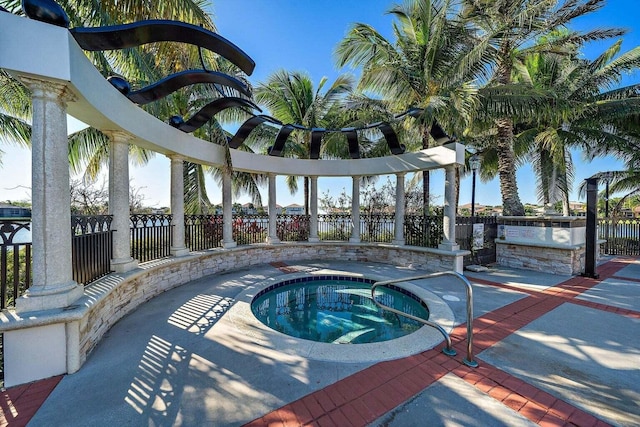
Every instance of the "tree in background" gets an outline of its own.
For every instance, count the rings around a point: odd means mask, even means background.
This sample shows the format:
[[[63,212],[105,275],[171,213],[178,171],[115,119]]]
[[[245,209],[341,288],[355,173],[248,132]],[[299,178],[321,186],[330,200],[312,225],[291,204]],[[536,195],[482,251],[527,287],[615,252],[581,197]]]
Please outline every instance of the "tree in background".
[[[476,105],[476,89],[467,73],[459,73],[461,54],[471,48],[467,29],[456,16],[457,6],[453,0],[413,0],[392,7],[388,13],[398,20],[393,23],[394,41],[387,40],[376,30],[367,24],[357,23],[353,25],[346,36],[338,45],[335,52],[339,66],[349,65],[361,68],[362,72],[357,90],[371,92],[389,102],[389,108],[402,112],[414,107],[421,108],[423,112],[415,123],[421,144],[418,149],[429,148],[435,144],[430,137],[431,126],[437,122],[451,133],[462,135],[472,118]],[[429,215],[429,174],[426,170],[423,175],[423,213]]]
[[[460,72],[464,73],[470,68],[483,71],[478,76],[487,85],[481,92],[486,121],[490,121],[495,132],[487,132],[485,136],[493,136],[492,140],[484,140],[495,149],[498,173],[505,215],[524,215],[525,211],[519,197],[516,176],[517,163],[514,151],[514,118],[532,116],[548,102],[547,94],[537,95],[526,87],[514,84],[514,68],[523,66],[524,58],[533,53],[565,53],[588,41],[599,40],[622,35],[623,31],[615,29],[597,29],[584,32],[569,30],[559,37],[545,39],[543,43],[537,43],[541,37],[557,30],[565,28],[576,18],[600,9],[606,0],[566,0],[559,5],[558,0],[464,0],[462,17],[473,30],[475,41],[473,48],[467,53]]]
[[[301,72],[280,70],[270,75],[265,82],[258,84],[255,91],[256,99],[258,103],[267,107],[273,117],[285,124],[293,124],[302,126],[308,129],[317,128],[331,128],[340,127],[342,104],[346,96],[351,92],[353,84],[352,78],[347,75],[340,76],[324,91],[328,81],[326,77],[322,78],[315,89],[308,74]],[[294,130],[289,136],[286,143],[284,152],[286,156],[301,159],[310,159],[310,151],[311,133],[307,130]],[[309,177],[304,176],[304,203],[305,213],[309,214]],[[297,190],[297,177],[289,176],[286,183],[293,195]],[[338,133],[326,133],[323,147],[327,147],[327,139],[338,138]],[[334,155],[321,148],[321,155]],[[274,140],[265,138],[263,144]]]
[[[640,65],[640,47],[619,55],[622,40],[618,40],[593,61],[582,59],[577,48],[573,54],[533,53],[526,57],[522,66],[517,67],[515,79],[525,85],[554,93],[554,101],[548,108],[539,111],[532,120],[515,124],[516,140],[525,146],[529,146],[529,156],[536,174],[539,200],[548,205],[561,200],[563,215],[569,215],[569,195],[573,180],[573,170],[570,148],[580,148],[588,154],[596,147],[615,145],[624,146],[637,138],[627,131],[627,126],[619,126],[618,123],[628,123],[640,103],[640,85],[611,89],[619,85],[622,75],[637,70]]]

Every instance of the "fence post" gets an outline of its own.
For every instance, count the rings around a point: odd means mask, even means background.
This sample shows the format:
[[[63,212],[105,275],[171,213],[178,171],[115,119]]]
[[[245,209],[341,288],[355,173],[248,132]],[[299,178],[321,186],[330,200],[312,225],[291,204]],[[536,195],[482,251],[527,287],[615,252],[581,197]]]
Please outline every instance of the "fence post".
[[[596,253],[597,235],[597,204],[598,178],[592,177],[586,179],[587,204],[586,219],[585,262],[585,268],[583,276],[593,278],[598,278],[598,274],[596,272],[596,261],[595,257]]]

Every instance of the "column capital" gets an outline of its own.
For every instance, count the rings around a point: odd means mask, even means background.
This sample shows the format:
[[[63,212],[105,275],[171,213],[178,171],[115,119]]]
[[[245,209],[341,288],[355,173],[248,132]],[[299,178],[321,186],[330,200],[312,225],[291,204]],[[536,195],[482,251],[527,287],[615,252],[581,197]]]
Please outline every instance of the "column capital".
[[[66,103],[76,101],[77,97],[67,85],[63,83],[59,83],[33,77],[20,76],[19,79],[32,93],[32,97],[37,98],[51,99],[66,104]]]
[[[186,157],[180,154],[174,153],[170,153],[172,154],[166,154],[166,157],[173,161],[185,161],[186,159]]]
[[[112,142],[129,144],[129,142],[134,138],[131,134],[125,131],[119,130],[102,130],[101,132],[107,136]]]

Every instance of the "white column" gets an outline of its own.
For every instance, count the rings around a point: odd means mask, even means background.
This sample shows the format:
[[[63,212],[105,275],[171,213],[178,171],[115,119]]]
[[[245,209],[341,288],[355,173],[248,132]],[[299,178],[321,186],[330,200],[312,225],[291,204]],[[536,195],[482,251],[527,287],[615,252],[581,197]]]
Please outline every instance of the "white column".
[[[130,135],[121,131],[104,131],[110,140],[109,175],[109,214],[113,216],[111,227],[113,234],[111,269],[119,274],[135,269],[139,263],[131,257],[130,213],[129,196],[129,169],[128,156]]]
[[[169,155],[170,160],[171,180],[171,195],[172,231],[172,244],[170,249],[171,255],[178,257],[188,255],[190,251],[185,244],[184,198],[184,175],[183,170],[184,162],[184,158],[178,155]]]
[[[65,85],[28,78],[22,78],[23,83],[32,91],[33,114],[32,119],[32,212],[33,284],[25,294],[16,300],[16,312],[24,312],[62,308],[70,305],[84,294],[84,288],[72,279],[71,225],[66,105],[75,98]]]
[[[308,241],[314,243],[319,242],[318,231],[318,199],[317,186],[318,176],[311,176],[310,179],[310,232],[309,236]]]
[[[455,181],[456,177],[454,165],[445,166],[445,189],[444,194],[445,198],[444,203],[443,228],[444,233],[443,240],[439,245],[439,249],[451,251],[459,250],[459,246],[455,240],[455,224],[456,220],[455,203],[455,187],[456,189]]]
[[[232,178],[230,170],[223,172],[223,237],[222,246],[227,249],[236,247],[237,243],[233,239],[233,228],[232,224],[233,220],[232,182]]]
[[[352,179],[352,233],[349,241],[354,243],[358,243],[361,241],[360,234],[360,197],[359,199],[360,191],[360,177],[355,175]]]
[[[396,245],[405,245],[404,232],[405,201],[405,188],[404,183],[405,173],[398,173],[396,176],[396,188],[395,211],[395,236],[392,243]]]
[[[277,236],[277,218],[276,195],[276,175],[271,172],[268,176],[268,202],[269,228],[267,240],[267,243],[272,244],[276,244],[281,242]]]

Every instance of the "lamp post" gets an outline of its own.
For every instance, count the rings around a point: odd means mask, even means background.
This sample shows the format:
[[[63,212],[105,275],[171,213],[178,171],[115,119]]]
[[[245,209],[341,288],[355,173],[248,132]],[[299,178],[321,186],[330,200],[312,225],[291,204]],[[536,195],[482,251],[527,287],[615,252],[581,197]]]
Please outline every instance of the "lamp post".
[[[472,191],[471,208],[471,212],[472,222],[475,222],[475,199],[476,177],[476,171],[479,169],[481,161],[477,154],[473,154],[469,160],[469,164],[472,171]]]

